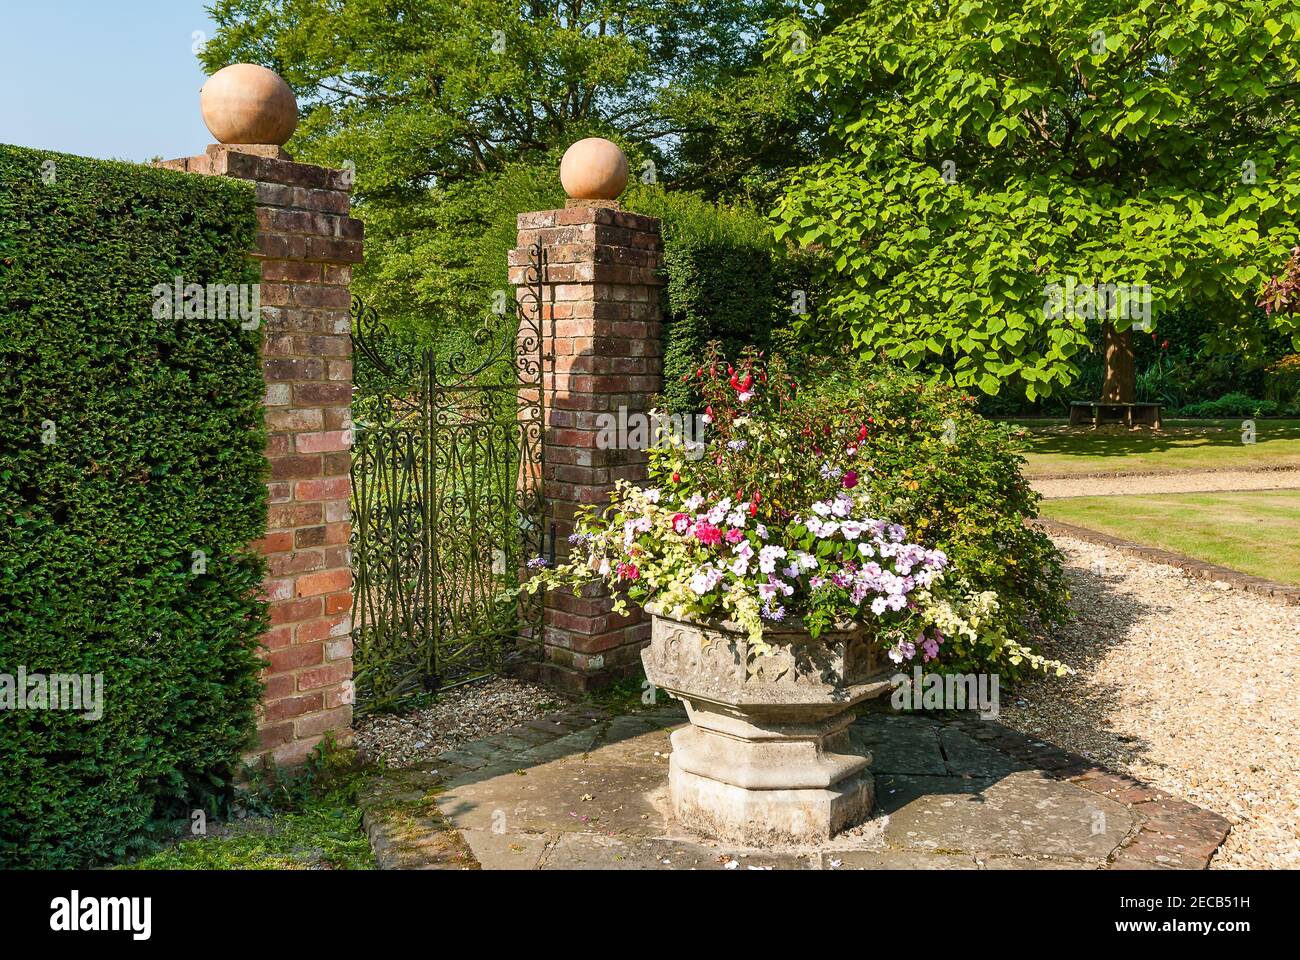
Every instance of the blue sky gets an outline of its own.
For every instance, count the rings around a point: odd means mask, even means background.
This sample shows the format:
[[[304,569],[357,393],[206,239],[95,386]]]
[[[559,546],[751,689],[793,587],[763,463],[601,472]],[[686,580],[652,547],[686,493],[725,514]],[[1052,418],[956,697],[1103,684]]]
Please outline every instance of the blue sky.
[[[198,93],[206,77],[192,51],[196,30],[210,37],[215,30],[205,10],[205,0],[0,0],[0,142],[57,150],[87,156],[143,161],[155,156],[170,158],[198,154],[212,140],[199,115]]]

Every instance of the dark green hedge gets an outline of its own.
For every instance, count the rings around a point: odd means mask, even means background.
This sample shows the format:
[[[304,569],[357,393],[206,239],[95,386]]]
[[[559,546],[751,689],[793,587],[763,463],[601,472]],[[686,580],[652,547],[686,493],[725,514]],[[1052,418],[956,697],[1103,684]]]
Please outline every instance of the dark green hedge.
[[[695,402],[694,386],[682,377],[693,371],[708,342],[721,341],[725,354],[738,356],[742,348],[751,344],[765,349],[795,321],[794,291],[803,291],[808,311],[814,312],[817,298],[811,287],[810,270],[773,238],[770,224],[752,210],[717,206],[691,193],[668,193],[654,188],[633,188],[624,199],[625,208],[657,217],[662,221],[666,283],[664,290],[664,394],[668,408],[689,410]]]
[[[241,548],[264,534],[266,512],[261,404],[260,330],[241,330],[241,320],[155,319],[153,287],[181,275],[187,283],[256,283],[259,271],[250,257],[256,226],[251,185],[237,182],[0,145],[0,585],[0,672],[104,674],[104,714],[97,722],[65,710],[0,711],[0,864],[64,867],[122,858],[141,850],[174,819],[227,793],[232,771],[250,735],[259,692],[257,646],[266,608],[256,597],[264,565]],[[206,574],[193,573],[193,550],[206,554]]]

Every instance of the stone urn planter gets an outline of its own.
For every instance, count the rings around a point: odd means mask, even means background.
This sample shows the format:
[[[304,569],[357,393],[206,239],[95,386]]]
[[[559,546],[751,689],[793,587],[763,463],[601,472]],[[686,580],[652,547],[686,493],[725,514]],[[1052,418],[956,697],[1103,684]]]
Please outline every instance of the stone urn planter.
[[[718,839],[747,844],[816,843],[867,817],[875,800],[869,753],[854,746],[848,729],[863,702],[891,690],[886,668],[859,625],[845,625],[813,639],[796,623],[765,628],[764,639],[775,649],[762,657],[751,651],[745,631],[735,623],[700,623],[675,618],[651,603],[646,609],[653,617],[651,643],[641,653],[648,680],[684,703],[691,724],[673,733],[669,778],[674,815],[683,826]]]

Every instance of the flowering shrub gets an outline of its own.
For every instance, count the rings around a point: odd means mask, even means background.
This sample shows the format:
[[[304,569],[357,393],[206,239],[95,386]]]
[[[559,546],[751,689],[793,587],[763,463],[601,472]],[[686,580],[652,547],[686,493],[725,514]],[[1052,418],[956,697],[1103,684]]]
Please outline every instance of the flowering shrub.
[[[712,349],[693,376],[705,401],[704,417],[711,430],[702,452],[679,437],[651,451],[648,486],[619,483],[607,508],[587,508],[579,517],[569,560],[554,570],[540,568],[524,589],[582,585],[598,579],[614,590],[616,610],[625,611],[627,601],[654,602],[680,616],[732,620],[745,629],[756,651],[766,652],[765,627],[797,618],[813,637],[847,619],[862,621],[896,664],[941,660],[1024,663],[1040,668],[1055,667],[1010,636],[997,616],[1001,604],[995,591],[975,588],[942,547],[909,538],[908,531],[870,495],[871,436],[882,428],[861,397],[849,390],[830,396],[844,384],[832,377],[802,390],[779,359],[766,362],[753,351],[729,365]]]

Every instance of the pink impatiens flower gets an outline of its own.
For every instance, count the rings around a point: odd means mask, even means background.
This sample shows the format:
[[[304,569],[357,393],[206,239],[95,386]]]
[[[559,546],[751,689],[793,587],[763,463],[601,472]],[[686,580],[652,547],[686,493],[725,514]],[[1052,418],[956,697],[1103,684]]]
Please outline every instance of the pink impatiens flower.
[[[697,523],[694,528],[694,534],[699,542],[706,546],[711,546],[719,544],[722,538],[722,529],[706,520]]]
[[[675,532],[680,535],[685,534],[690,528],[694,521],[687,513],[676,513],[672,519],[671,523]]]

